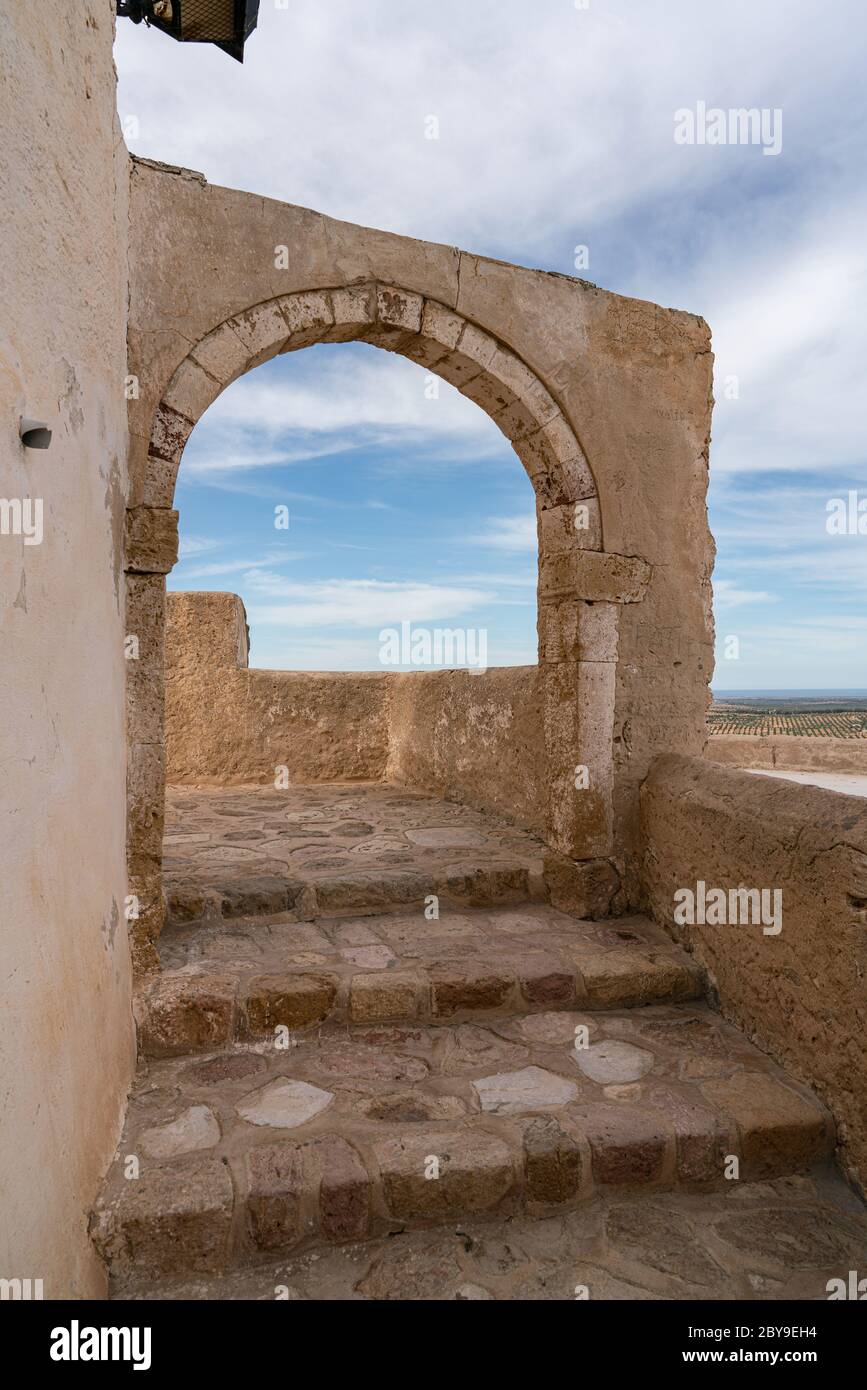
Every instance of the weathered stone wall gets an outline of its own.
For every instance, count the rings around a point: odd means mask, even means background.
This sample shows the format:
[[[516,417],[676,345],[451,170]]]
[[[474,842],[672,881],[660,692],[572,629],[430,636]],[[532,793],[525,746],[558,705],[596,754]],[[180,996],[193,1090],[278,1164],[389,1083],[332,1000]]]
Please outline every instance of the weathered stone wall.
[[[173,783],[223,784],[251,782],[271,785],[283,767],[290,782],[305,782],[383,779],[388,755],[387,675],[375,673],[312,673],[249,669],[246,619],[241,599],[231,593],[170,593],[166,602],[166,727],[167,779]]]
[[[45,1298],[101,1296],[105,1276],[87,1237],[87,1215],[117,1142],[134,1055],[129,952],[125,918],[124,586],[122,545],[127,463],[126,360],[128,161],[116,115],[112,52],[114,7],[109,0],[46,0],[0,5],[0,399],[2,497],[42,499],[42,544],[25,545],[22,535],[0,534],[0,766],[2,770],[0,969],[0,1278],[43,1278]],[[24,451],[17,434],[22,414],[49,421],[54,436],[48,452]]]
[[[544,836],[546,825],[547,791],[542,692],[538,667],[494,668],[485,672],[441,671],[390,675],[389,715],[390,751],[388,774],[389,778],[467,803],[482,811],[494,813]]]
[[[867,739],[841,739],[825,737],[734,735],[713,735],[706,742],[704,756],[717,763],[752,769],[779,769],[789,771],[810,771],[867,773]]]
[[[505,668],[474,674],[461,671],[402,673],[316,673],[249,669],[246,615],[240,598],[234,594],[177,592],[166,595],[166,745],[168,782],[178,784],[272,783],[278,768],[286,768],[291,783],[390,779],[461,800],[543,833],[546,807],[545,752],[538,667]]]
[[[757,777],[692,757],[666,756],[655,762],[640,794],[645,890],[654,915],[707,967],[723,1012],[794,1074],[817,1089],[836,1116],[844,1170],[863,1188],[867,1188],[867,1054],[863,1045],[867,1023],[867,801],[778,779]],[[673,893],[681,887],[695,890],[698,879],[709,887],[782,889],[782,931],[766,936],[758,925],[675,926]]]
[[[210,185],[199,174],[136,160],[133,166],[129,358],[142,387],[131,407],[131,478],[127,563],[132,596],[157,612],[164,581],[176,555],[174,488],[182,453],[197,420],[230,381],[277,354],[318,343],[362,340],[405,355],[451,383],[488,413],[511,442],[535,489],[539,527],[539,690],[545,755],[546,837],[557,850],[575,860],[609,864],[625,886],[619,902],[637,899],[638,788],[652,758],[663,750],[701,752],[712,662],[709,574],[714,554],[705,509],[712,367],[708,326],[695,316],[607,293],[576,279],[485,260],[458,250],[342,223],[301,208]],[[161,707],[159,639],[155,633],[151,662],[130,708],[131,867],[138,889],[155,911],[142,922],[141,958],[146,961],[148,939],[157,933],[162,782],[161,749],[148,717]],[[589,787],[576,782],[577,767],[589,769]]]

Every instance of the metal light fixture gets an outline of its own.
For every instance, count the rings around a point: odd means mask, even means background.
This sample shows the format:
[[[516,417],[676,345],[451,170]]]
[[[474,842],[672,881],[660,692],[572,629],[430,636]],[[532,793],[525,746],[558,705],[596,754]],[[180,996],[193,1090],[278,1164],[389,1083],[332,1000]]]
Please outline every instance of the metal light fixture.
[[[244,45],[257,23],[260,0],[117,0],[118,17],[127,17],[137,24],[143,22],[159,29],[181,42],[213,43],[238,61],[243,62]]]

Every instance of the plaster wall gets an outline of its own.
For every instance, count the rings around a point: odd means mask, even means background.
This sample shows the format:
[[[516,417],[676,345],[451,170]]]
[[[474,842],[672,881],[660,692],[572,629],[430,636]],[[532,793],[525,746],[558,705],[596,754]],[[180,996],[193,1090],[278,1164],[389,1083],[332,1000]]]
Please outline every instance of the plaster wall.
[[[38,5],[11,3],[0,6],[0,449],[0,493],[4,499],[42,499],[42,543],[26,544],[22,534],[0,534],[0,826],[0,997],[0,1278],[43,1278],[45,1298],[100,1296],[105,1277],[87,1236],[87,1215],[116,1145],[134,1057],[129,948],[125,918],[124,576],[122,550],[128,440],[125,399],[127,294],[128,158],[117,122],[112,48],[114,16],[111,0],[44,0]],[[48,451],[24,450],[18,435],[21,415],[47,420],[54,432]]]

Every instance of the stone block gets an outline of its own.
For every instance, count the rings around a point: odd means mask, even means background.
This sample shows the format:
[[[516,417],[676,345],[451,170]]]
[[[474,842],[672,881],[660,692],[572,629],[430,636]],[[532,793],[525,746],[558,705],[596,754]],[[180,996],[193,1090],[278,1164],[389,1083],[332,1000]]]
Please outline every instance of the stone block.
[[[211,376],[221,382],[224,387],[244,372],[249,358],[249,350],[247,345],[229,323],[223,323],[195,345],[191,355],[205,370]]]
[[[279,299],[280,308],[287,325],[289,336],[282,351],[291,351],[318,342],[334,327],[334,313],[330,296],[324,291],[296,293]]]
[[[163,402],[189,420],[196,422],[218,396],[223,388],[223,383],[205,370],[193,357],[189,355],[178,367],[163,395]]]
[[[353,977],[350,987],[350,1016],[354,1022],[368,1022],[417,1017],[421,988],[420,978],[412,972],[387,970],[368,974],[358,974]]]
[[[232,976],[201,976],[164,974],[151,988],[144,999],[140,1027],[140,1043],[143,1054],[154,1057],[164,1057],[215,1049],[229,1043],[234,1036],[235,1024],[237,983]]]
[[[514,986],[514,978],[511,972],[484,962],[470,960],[447,962],[435,965],[430,971],[431,987],[431,1009],[433,1017],[447,1017],[458,1013],[480,1011],[500,1008],[507,1002]]]
[[[178,556],[178,512],[167,508],[140,506],[126,511],[125,516],[124,560],[126,570],[131,573],[146,574],[166,574],[173,568]]]
[[[705,1081],[700,1087],[705,1098],[734,1120],[741,1134],[742,1177],[750,1181],[804,1170],[831,1152],[831,1139],[828,1115],[818,1100],[799,1093],[775,1078],[764,1073],[742,1071],[727,1079]]]
[[[579,1146],[561,1127],[554,1117],[541,1117],[530,1122],[525,1128],[523,1136],[525,1192],[528,1201],[546,1204],[560,1204],[574,1200],[580,1193],[583,1170],[582,1156]]]
[[[366,1168],[355,1148],[336,1134],[311,1142],[310,1146],[319,1177],[319,1219],[321,1232],[325,1239],[335,1242],[346,1242],[364,1239],[369,1230],[371,1205],[371,1180]]]
[[[110,1260],[115,1275],[133,1274],[138,1278],[158,1279],[181,1273],[201,1273],[221,1270],[227,1264],[233,1202],[233,1188],[227,1166],[215,1156],[201,1159],[144,1167],[138,1180],[126,1182],[117,1200],[98,1209],[93,1222],[94,1241],[101,1253]]]
[[[593,1177],[602,1186],[636,1187],[659,1182],[674,1165],[674,1138],[661,1112],[646,1110],[634,1105],[613,1102],[607,1105],[588,1105],[570,1112],[585,1133],[591,1148]]]
[[[398,1219],[450,1218],[495,1208],[514,1186],[512,1157],[505,1143],[481,1130],[466,1129],[444,1132],[406,1135],[375,1144],[375,1152],[380,1168],[385,1199],[389,1212]]]
[[[303,1028],[324,1021],[332,1010],[337,994],[337,983],[335,977],[315,974],[284,974],[253,977],[246,985],[244,1000],[245,1031],[252,1036],[270,1035],[278,1025],[291,1029]]]
[[[229,320],[228,325],[237,335],[247,350],[246,370],[267,360],[282,350],[287,342],[289,331],[278,300],[272,300],[255,306]]]
[[[302,1201],[305,1191],[304,1145],[298,1143],[284,1142],[254,1148],[246,1156],[247,1185],[246,1212],[248,1233],[257,1250],[268,1251],[289,1248],[300,1240],[302,1233]]]

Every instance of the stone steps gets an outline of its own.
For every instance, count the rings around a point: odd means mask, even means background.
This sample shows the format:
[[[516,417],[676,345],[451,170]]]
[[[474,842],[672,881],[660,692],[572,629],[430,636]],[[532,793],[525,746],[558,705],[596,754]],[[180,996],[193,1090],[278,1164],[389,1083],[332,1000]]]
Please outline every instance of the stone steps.
[[[293,1036],[287,1049],[270,1042],[233,1046],[205,1058],[176,1057],[142,1063],[118,1155],[93,1221],[94,1240],[109,1266],[116,1292],[132,1284],[244,1269],[277,1257],[446,1223],[563,1213],[611,1193],[725,1190],[735,1157],[743,1185],[805,1171],[830,1155],[834,1137],[823,1106],[704,1005],[683,1003],[597,1012],[564,1009],[502,1017],[488,1023],[330,1025]]]
[[[616,1191],[545,1219],[524,1216],[472,1218],[452,1226],[398,1233],[353,1244],[325,1247],[218,1273],[201,1273],[180,1279],[140,1280],[122,1289],[122,1298],[181,1301],[575,1301],[579,1296],[595,1300],[827,1300],[830,1280],[840,1278],[840,1270],[859,1269],[867,1243],[867,1212],[836,1172],[824,1171],[767,1182],[728,1184],[724,1192],[630,1194]]]
[[[435,896],[445,905],[473,907],[547,900],[548,892],[542,868],[515,860],[492,864],[476,863],[471,859],[428,872],[382,868],[374,872],[348,872],[312,875],[257,871],[226,876],[215,875],[207,884],[189,880],[169,885],[167,896],[167,923],[174,928],[199,920],[212,923],[247,917],[285,915],[289,920],[308,921],[331,915],[371,915],[415,905]]]
[[[579,921],[544,904],[525,904],[518,908],[446,910],[435,920],[427,920],[420,898],[414,912],[296,923],[284,917],[214,926],[207,922],[167,933],[160,945],[163,973],[148,986],[137,1005],[141,1051],[150,1058],[211,1050],[234,1043],[273,1039],[278,1029],[296,1030],[325,1023],[448,1022],[495,1017],[536,1010],[617,1008],[698,998],[703,988],[702,974],[689,957],[649,920],[639,916],[602,922]]]
[[[760,1192],[823,1164],[833,1150],[833,1127],[822,1105],[700,1001],[706,982],[691,958],[646,917],[607,918],[613,871],[603,860],[579,867],[551,854],[533,836],[455,804],[403,789],[368,785],[328,788],[188,790],[172,794],[166,849],[170,923],[159,943],[162,971],[145,980],[136,999],[141,1065],[117,1156],[92,1219],[93,1240],[108,1264],[115,1296],[177,1297],[274,1297],[276,1260],[302,1271],[330,1268],[336,1289],[361,1265],[358,1297],[399,1297],[400,1274],[382,1275],[400,1241],[408,1241],[407,1276],[423,1289],[424,1251],[469,1229],[524,1231],[527,1248],[562,1221],[581,1245],[579,1216],[638,1203],[630,1230],[653,1230],[656,1250],[685,1202]],[[781,1220],[779,1239],[787,1251],[804,1221],[796,1211]],[[602,1289],[629,1290],[628,1264],[600,1276]]]
[[[164,869],[170,924],[285,914],[301,922],[341,914],[367,915],[418,905],[434,895],[446,906],[480,906],[546,900],[569,864],[554,854],[536,836],[430,794],[384,784],[294,786],[285,792],[266,788],[168,789]]]

